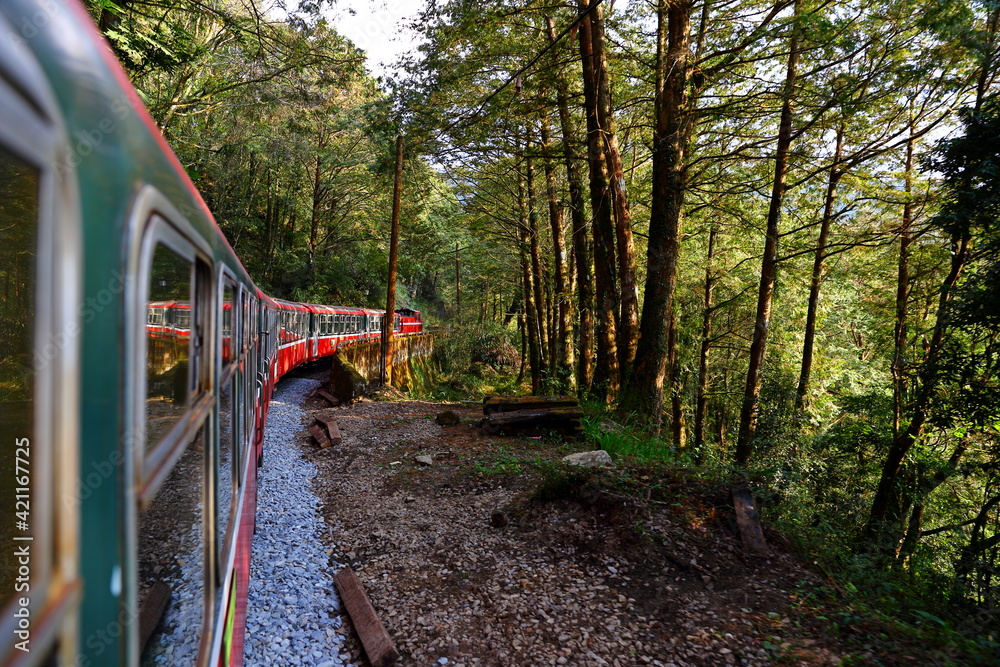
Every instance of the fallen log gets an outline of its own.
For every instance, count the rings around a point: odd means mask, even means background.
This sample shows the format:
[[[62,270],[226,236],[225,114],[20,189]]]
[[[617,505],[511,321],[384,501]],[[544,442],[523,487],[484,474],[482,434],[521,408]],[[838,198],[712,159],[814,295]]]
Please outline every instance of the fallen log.
[[[400,657],[383,625],[356,575],[350,567],[344,567],[334,578],[335,584],[345,608],[352,621],[364,649],[373,667],[387,667],[395,663]]]
[[[506,431],[543,434],[547,432],[557,432],[567,436],[579,437],[582,433],[581,419],[583,412],[579,407],[564,406],[544,409],[521,410],[506,412],[496,412],[487,414],[480,424],[485,433],[493,435]]]
[[[558,407],[547,409],[527,409],[508,412],[499,412],[488,414],[487,419],[491,424],[505,425],[537,424],[555,422],[568,422],[572,420],[579,420],[583,415],[583,411],[578,407]]]

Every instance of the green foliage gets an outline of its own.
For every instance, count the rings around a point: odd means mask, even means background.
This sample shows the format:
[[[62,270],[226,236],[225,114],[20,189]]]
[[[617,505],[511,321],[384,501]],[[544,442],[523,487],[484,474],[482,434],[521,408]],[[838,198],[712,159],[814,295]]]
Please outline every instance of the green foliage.
[[[541,476],[541,481],[533,493],[535,499],[542,502],[577,499],[583,494],[590,495],[598,488],[598,482],[599,472],[592,468],[586,468],[566,464],[559,462],[538,465]],[[589,483],[590,489],[585,488]]]
[[[474,364],[485,364],[495,371],[509,371],[515,367],[519,359],[518,354],[512,343],[513,333],[499,325],[488,323],[454,328],[441,337],[438,344],[442,360],[442,369],[448,373],[460,373],[472,368]]]

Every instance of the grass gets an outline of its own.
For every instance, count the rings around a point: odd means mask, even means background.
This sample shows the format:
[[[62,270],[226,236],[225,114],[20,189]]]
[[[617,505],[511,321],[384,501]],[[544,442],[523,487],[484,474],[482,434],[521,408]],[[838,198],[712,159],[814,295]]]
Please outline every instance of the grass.
[[[524,461],[519,457],[509,454],[501,454],[489,460],[474,462],[473,471],[477,474],[489,477],[501,477],[521,474],[523,471],[523,465]]]

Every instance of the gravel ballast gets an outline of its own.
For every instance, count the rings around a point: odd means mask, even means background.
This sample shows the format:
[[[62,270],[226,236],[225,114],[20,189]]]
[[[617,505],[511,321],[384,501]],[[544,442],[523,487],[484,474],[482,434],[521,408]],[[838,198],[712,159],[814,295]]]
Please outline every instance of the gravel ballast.
[[[244,664],[249,666],[302,665],[317,667],[351,667],[341,658],[343,638],[337,631],[341,624],[339,599],[334,587],[333,575],[340,566],[330,560],[331,553],[320,538],[328,530],[319,512],[319,501],[312,491],[311,481],[315,474],[315,466],[301,457],[296,441],[302,428],[302,404],[306,396],[321,383],[311,379],[287,378],[279,384],[272,399],[265,431],[264,466],[258,472],[257,529],[253,545]]]

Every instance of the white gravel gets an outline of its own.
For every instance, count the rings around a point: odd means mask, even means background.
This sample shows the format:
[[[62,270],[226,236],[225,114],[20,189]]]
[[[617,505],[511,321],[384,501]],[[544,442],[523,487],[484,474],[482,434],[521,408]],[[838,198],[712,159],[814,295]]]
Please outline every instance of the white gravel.
[[[253,545],[244,664],[249,666],[298,665],[320,667],[350,667],[342,653],[343,636],[336,631],[341,626],[339,598],[334,588],[333,573],[341,567],[333,561],[321,539],[328,529],[319,512],[319,499],[312,493],[311,482],[316,470],[312,463],[303,459],[295,445],[303,414],[300,406],[306,395],[321,383],[311,379],[287,378],[279,384],[272,399],[265,431],[263,468],[258,472],[257,529]]]

